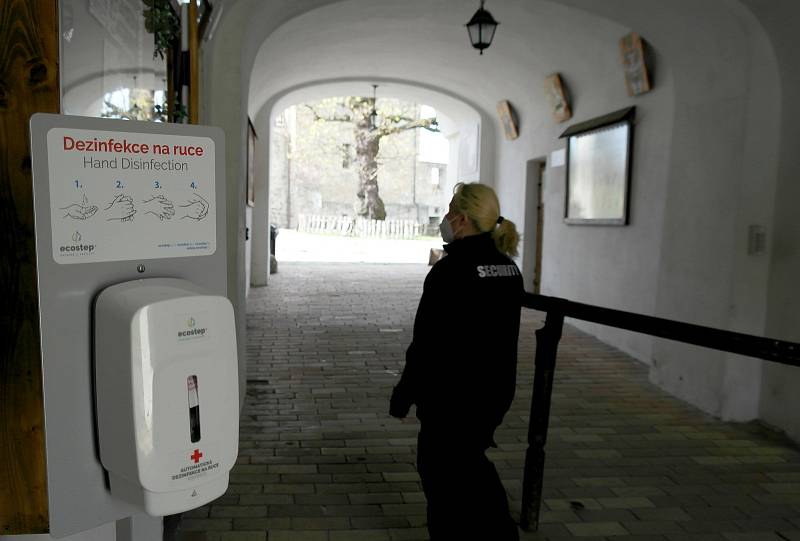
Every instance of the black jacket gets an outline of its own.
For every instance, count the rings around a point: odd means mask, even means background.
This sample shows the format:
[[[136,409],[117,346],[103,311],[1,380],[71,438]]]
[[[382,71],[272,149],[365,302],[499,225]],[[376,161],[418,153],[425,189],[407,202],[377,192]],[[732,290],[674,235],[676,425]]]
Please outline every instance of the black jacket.
[[[414,325],[412,342],[407,351],[405,368],[391,398],[390,413],[397,417],[405,417],[413,403],[417,406],[417,415],[423,426],[448,437],[488,446],[492,441],[492,435],[510,406],[515,392],[517,348],[523,287],[521,274],[512,260],[497,250],[489,232],[460,239],[444,246],[447,256],[435,264],[426,278]]]

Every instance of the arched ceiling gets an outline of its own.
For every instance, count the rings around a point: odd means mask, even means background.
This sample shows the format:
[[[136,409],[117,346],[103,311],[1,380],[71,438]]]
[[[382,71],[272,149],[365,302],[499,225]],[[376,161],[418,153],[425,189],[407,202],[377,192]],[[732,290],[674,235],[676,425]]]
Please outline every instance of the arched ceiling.
[[[300,88],[318,81],[383,79],[418,84],[443,91],[494,116],[494,103],[502,97],[516,99],[539,97],[539,88],[530,88],[530,81],[540,81],[554,71],[580,72],[589,80],[603,80],[601,69],[619,60],[616,45],[608,36],[620,37],[632,29],[638,31],[661,53],[680,63],[688,87],[698,78],[720,81],[719,88],[732,86],[723,63],[708,62],[709,58],[724,58],[749,31],[746,21],[769,15],[771,3],[734,0],[669,0],[491,0],[486,6],[500,23],[493,45],[481,57],[470,47],[464,25],[477,8],[476,0],[312,0],[237,0],[229,2],[234,9],[246,5],[248,12],[241,69],[250,70],[248,111],[255,115],[265,103],[292,88]],[[698,54],[686,55],[687,44],[691,44]]]
[[[372,84],[379,84],[376,92],[378,99],[389,97],[431,106],[436,110],[441,131],[446,135],[458,130],[458,126],[465,122],[476,124],[480,121],[479,114],[474,108],[451,96],[429,88],[394,80],[374,79],[367,81],[359,79],[343,81],[314,81],[298,89],[290,89],[273,102],[270,113],[273,117],[288,107],[295,104],[314,101],[329,97],[358,95],[367,96],[372,95]]]
[[[612,47],[580,47],[594,39],[600,40],[611,34],[621,36],[627,31],[624,27],[582,11],[541,0],[502,0],[486,6],[501,23],[493,44],[481,57],[470,45],[464,25],[477,8],[477,3],[460,0],[408,0],[401,2],[346,0],[318,6],[323,2],[309,2],[311,9],[289,20],[265,37],[256,54],[250,79],[249,112],[255,115],[263,105],[292,89],[302,88],[320,81],[396,81],[408,88],[419,86],[461,101],[486,114],[494,115],[494,107],[499,97],[521,100],[540,99],[540,88],[530,88],[528,80],[540,81],[564,64],[579,62],[590,74],[593,66],[605,65],[617,51]],[[570,36],[577,28],[582,29],[579,39]]]
[[[518,182],[518,160],[530,155],[543,156],[553,148],[563,127],[553,122],[542,84],[548,75],[561,72],[574,110],[573,122],[633,104],[625,90],[618,41],[633,29],[646,38],[655,61],[655,91],[638,100],[660,100],[665,120],[673,117],[675,103],[703,103],[707,100],[743,99],[747,91],[747,63],[741,57],[748,54],[755,16],[738,0],[670,0],[492,0],[486,6],[500,23],[492,45],[482,56],[470,46],[464,24],[479,6],[471,0],[275,0],[269,1],[235,0],[240,14],[239,24],[228,26],[242,41],[241,66],[247,113],[253,118],[269,113],[277,101],[320,84],[353,84],[355,94],[369,92],[371,82],[385,82],[387,94],[393,84],[406,88],[420,87],[434,96],[445,96],[477,112],[480,119],[481,178],[498,178]],[[521,119],[520,139],[511,142],[503,140],[495,105],[504,99],[510,102]]]

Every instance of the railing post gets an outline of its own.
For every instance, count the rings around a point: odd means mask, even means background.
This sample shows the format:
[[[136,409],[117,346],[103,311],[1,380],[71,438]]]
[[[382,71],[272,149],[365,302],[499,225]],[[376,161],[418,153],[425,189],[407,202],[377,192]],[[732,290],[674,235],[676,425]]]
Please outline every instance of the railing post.
[[[522,505],[520,525],[524,531],[538,530],[540,509],[542,497],[543,474],[545,459],[545,447],[547,436],[554,374],[558,344],[561,337],[564,319],[564,307],[561,299],[555,299],[547,314],[544,326],[536,331],[536,341],[535,370],[528,436],[528,448],[526,452],[523,483]]]

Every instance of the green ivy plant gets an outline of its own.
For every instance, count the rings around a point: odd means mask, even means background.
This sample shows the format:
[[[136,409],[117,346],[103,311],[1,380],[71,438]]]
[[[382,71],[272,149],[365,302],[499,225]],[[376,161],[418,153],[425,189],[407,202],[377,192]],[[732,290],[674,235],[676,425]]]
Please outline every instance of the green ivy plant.
[[[188,118],[188,111],[186,107],[178,101],[177,96],[172,104],[173,112],[173,122],[177,123],[181,123],[184,119]],[[167,122],[169,117],[169,105],[166,101],[162,104],[154,106],[154,112],[158,119],[164,122]]]
[[[146,30],[154,35],[155,47],[153,57],[159,56],[164,60],[166,51],[172,46],[179,37],[180,29],[180,19],[171,7],[170,0],[142,0],[145,7],[143,12]]]

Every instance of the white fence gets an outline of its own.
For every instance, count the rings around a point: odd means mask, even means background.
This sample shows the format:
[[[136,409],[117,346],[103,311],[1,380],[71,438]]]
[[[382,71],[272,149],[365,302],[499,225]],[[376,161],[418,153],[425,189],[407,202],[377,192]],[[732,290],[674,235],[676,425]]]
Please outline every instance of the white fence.
[[[411,220],[373,220],[343,216],[305,215],[300,213],[299,217],[298,232],[330,234],[363,238],[378,238],[411,239],[419,237],[424,231],[423,225]]]

